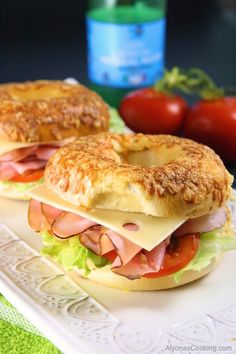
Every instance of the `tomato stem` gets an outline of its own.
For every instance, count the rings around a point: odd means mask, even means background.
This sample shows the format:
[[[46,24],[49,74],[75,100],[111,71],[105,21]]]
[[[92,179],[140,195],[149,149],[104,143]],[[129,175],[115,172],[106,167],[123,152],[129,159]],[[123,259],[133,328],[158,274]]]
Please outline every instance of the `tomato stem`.
[[[199,96],[204,99],[209,100],[213,100],[225,96],[225,90],[221,87],[217,87],[216,85],[209,75],[206,74],[203,70],[196,68],[191,68],[187,70],[182,69],[175,66],[172,70],[165,70],[163,78],[155,83],[154,87],[157,91],[172,95],[175,89],[179,90],[187,94],[191,94]]]

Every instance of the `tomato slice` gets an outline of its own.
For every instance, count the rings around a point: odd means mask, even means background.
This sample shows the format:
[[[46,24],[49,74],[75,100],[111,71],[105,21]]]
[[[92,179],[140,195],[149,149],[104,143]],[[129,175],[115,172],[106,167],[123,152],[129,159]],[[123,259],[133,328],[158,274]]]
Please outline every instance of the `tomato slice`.
[[[23,183],[32,182],[39,180],[43,175],[44,171],[44,169],[39,169],[41,170],[28,171],[25,173],[21,175],[22,174],[18,174],[10,179],[10,181],[15,182],[19,182]]]
[[[103,255],[103,257],[104,257],[111,262],[113,262],[117,256],[117,254],[115,250],[113,250]]]
[[[167,248],[161,268],[158,272],[145,274],[144,277],[151,278],[155,278],[169,275],[174,273],[185,267],[194,257],[198,249],[200,241],[200,233],[193,233],[195,234],[190,234],[180,237],[172,237],[170,243]]]

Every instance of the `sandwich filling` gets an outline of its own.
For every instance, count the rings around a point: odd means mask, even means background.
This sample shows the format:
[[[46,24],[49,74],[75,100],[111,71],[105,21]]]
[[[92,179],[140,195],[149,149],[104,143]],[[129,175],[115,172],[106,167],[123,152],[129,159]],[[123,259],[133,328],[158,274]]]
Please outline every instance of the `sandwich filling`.
[[[12,150],[1,155],[0,158],[0,182],[4,188],[15,186],[18,190],[22,191],[26,190],[43,181],[43,177],[44,169],[50,157],[57,151],[59,147],[63,146],[63,145],[69,141],[67,140],[61,142],[51,143],[34,145],[17,149]]]
[[[67,270],[78,268],[84,270],[85,276],[92,270],[109,264],[111,271],[132,280],[142,277],[154,278],[173,275],[176,282],[179,282],[183,273],[188,270],[199,271],[208,266],[213,258],[225,252],[236,248],[236,239],[232,237],[232,231],[228,225],[228,214],[226,208],[220,208],[216,212],[193,219],[189,219],[163,241],[150,251],[139,246],[112,230],[76,214],[56,208],[48,204],[32,199],[29,208],[29,224],[36,232],[40,232],[43,238],[43,245],[42,254],[50,256],[57,260]],[[136,225],[131,223],[125,226],[130,230],[135,231]]]
[[[0,188],[9,189],[13,187],[22,192],[26,191],[43,182],[43,174],[47,162],[60,147],[75,139],[72,137],[60,141],[36,144],[26,144],[27,146],[8,151],[0,155]],[[110,107],[109,111],[110,115],[110,130],[115,132],[122,133],[125,126],[116,109]],[[0,142],[5,145],[9,142]]]

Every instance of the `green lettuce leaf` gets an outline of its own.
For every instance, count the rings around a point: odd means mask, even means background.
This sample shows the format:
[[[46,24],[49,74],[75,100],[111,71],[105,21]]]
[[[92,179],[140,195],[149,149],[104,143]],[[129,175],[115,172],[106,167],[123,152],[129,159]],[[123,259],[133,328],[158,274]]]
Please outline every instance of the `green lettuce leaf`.
[[[53,236],[47,231],[42,231],[41,235],[43,239],[43,247],[40,253],[44,256],[49,256],[60,263],[65,270],[71,270],[75,267],[84,270],[86,276],[95,265],[98,268],[102,267],[108,264],[110,262],[102,256],[98,256],[88,249],[81,244],[78,237],[72,237],[64,240],[60,240]]]
[[[115,108],[111,108],[110,106],[109,110],[110,114],[110,131],[112,132],[119,133],[123,133],[125,129],[125,124],[121,117],[120,116],[118,112]]]
[[[217,256],[222,254],[225,252],[236,249],[236,238],[231,236],[223,235],[221,234],[224,232],[223,229],[219,229],[206,233],[202,233],[201,235],[199,248],[195,256],[189,264],[185,267],[179,271],[173,274],[174,279],[177,284],[179,283],[182,277],[185,272],[190,270],[195,271],[200,271],[204,268],[210,265],[212,259]]]
[[[29,182],[25,183],[21,182],[5,181],[1,181],[1,184],[9,187],[9,188],[13,187],[17,189],[18,191],[23,192],[24,192],[38,185],[43,183],[44,180],[43,177],[38,180],[33,182]]]

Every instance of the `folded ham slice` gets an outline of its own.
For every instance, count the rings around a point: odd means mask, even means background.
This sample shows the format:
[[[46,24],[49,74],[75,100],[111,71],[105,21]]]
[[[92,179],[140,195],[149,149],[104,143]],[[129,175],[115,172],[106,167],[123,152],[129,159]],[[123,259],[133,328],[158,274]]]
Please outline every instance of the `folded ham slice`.
[[[29,224],[34,231],[39,232],[42,230],[46,231],[49,230],[50,230],[51,226],[49,222],[45,216],[42,211],[42,203],[36,200],[32,199],[31,198],[29,205],[28,214],[28,218]]]
[[[141,247],[124,238],[115,232],[111,230],[106,230],[104,233],[111,241],[113,245],[113,249],[117,252],[117,256],[112,265],[112,269],[113,268],[119,267],[128,263],[137,253],[141,251]]]
[[[227,215],[226,208],[221,208],[214,212],[215,213],[205,215],[197,218],[193,218],[188,220],[177,229],[174,233],[175,236],[181,236],[192,233],[203,232],[207,232],[221,227],[225,224],[227,219]]]
[[[28,156],[32,155],[38,147],[36,146],[32,146],[34,147],[23,148],[17,149],[7,153],[0,156],[0,162],[14,161],[18,161],[23,159]]]
[[[63,211],[59,209],[45,203],[41,203],[41,211],[42,213],[49,223],[51,225],[54,221],[57,218],[63,213],[64,213]]]
[[[96,223],[78,215],[70,212],[65,212],[59,216],[53,221],[52,226],[52,231],[55,236],[61,238],[66,238],[74,236],[79,234],[93,226],[97,224]]]
[[[42,146],[41,146],[37,148],[35,152],[36,157],[41,160],[45,160],[48,161],[51,157],[58,149],[58,147]]]
[[[115,249],[111,241],[108,236],[104,233],[105,229],[100,225],[96,225],[81,233],[80,237],[80,241],[82,245],[89,249],[93,252],[98,255],[103,255]]]
[[[143,250],[137,254],[127,263],[116,268],[116,267],[113,261],[112,267],[112,271],[120,275],[125,276],[130,279],[134,279],[139,278],[144,275],[148,273],[155,273],[159,271],[161,267],[164,257],[167,244],[167,241],[163,241],[162,243],[157,246],[151,251],[147,251]]]
[[[33,152],[37,150],[40,155],[44,150],[45,152],[45,148],[49,150],[51,149],[51,154],[49,151],[49,155],[53,154],[58,148],[67,144],[75,139],[76,138],[73,137],[58,141],[43,143],[36,144],[32,146],[23,148],[16,149],[9,152],[1,155],[0,158],[0,162],[5,161],[16,161],[21,160],[27,156],[31,155]],[[48,158],[39,157],[42,159],[48,160]],[[52,150],[56,149],[55,150],[55,151]]]
[[[0,163],[0,180],[9,180],[16,176],[17,175],[22,175],[27,171],[32,171],[39,170],[45,167],[47,161],[39,160],[31,160],[33,161],[15,162],[10,161],[8,162],[4,162]]]
[[[29,171],[38,170],[44,168],[47,162],[48,161],[40,160],[33,160],[33,161],[15,162],[8,162],[3,164],[7,164],[14,169],[17,173],[17,174],[24,174],[26,171],[31,170]]]
[[[3,169],[0,162],[0,181],[9,180],[15,176],[16,174],[16,172],[14,168],[10,165],[5,165]]]

